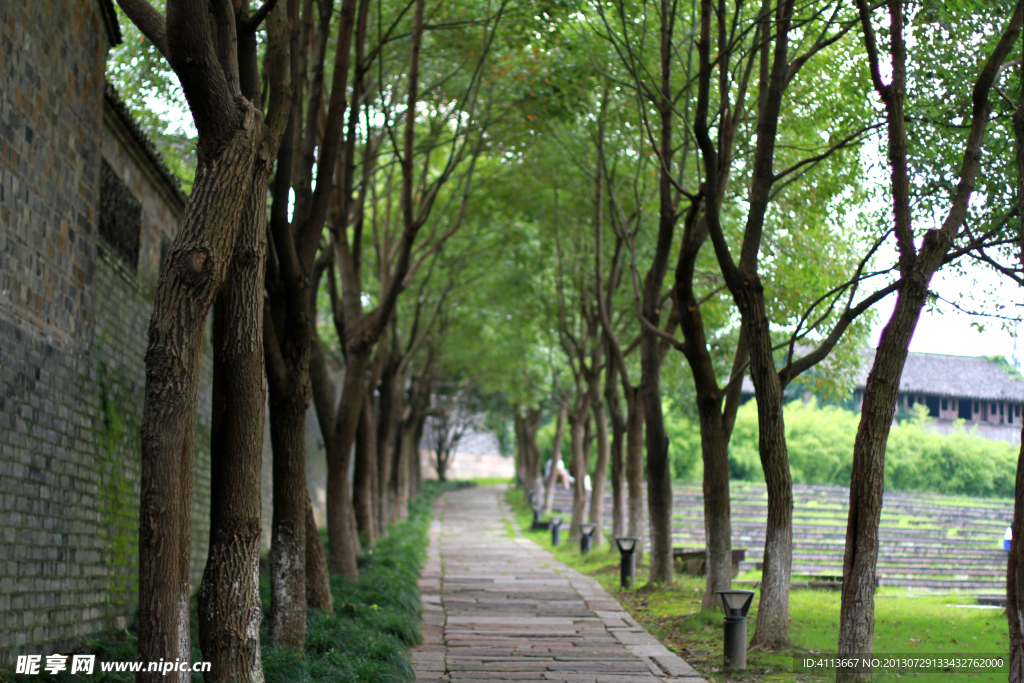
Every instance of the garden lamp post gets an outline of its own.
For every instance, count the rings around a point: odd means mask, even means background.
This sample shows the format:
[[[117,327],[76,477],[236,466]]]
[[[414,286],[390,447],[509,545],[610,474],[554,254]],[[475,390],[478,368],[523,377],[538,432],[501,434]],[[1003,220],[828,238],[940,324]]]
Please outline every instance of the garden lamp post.
[[[581,535],[580,540],[580,549],[581,555],[586,555],[592,551],[593,535],[596,529],[596,524],[590,523],[580,523],[580,530]]]
[[[620,567],[620,584],[622,588],[631,588],[635,583],[635,548],[640,539],[637,537],[617,537],[615,540],[621,554]]]
[[[561,541],[561,526],[564,519],[560,517],[556,517],[551,520],[552,544],[553,548],[559,546]]]
[[[732,589],[715,591],[721,596],[725,612],[724,643],[723,656],[725,669],[746,670],[746,618],[755,592],[751,590]]]

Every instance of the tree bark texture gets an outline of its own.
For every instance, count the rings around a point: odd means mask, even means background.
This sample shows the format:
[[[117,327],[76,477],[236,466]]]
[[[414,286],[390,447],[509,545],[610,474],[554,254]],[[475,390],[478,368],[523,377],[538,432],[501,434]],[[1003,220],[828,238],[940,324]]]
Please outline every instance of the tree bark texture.
[[[884,454],[898,395],[900,380],[908,351],[909,343],[927,294],[927,284],[919,281],[916,286],[906,287],[900,293],[893,315],[883,332],[867,382],[855,445],[850,492],[850,503],[843,569],[842,601],[840,619],[839,652],[845,655],[871,655],[874,621],[873,609],[879,536],[878,531],[883,496]],[[858,676],[837,674],[837,680],[856,680]]]
[[[603,535],[604,493],[606,476],[610,455],[610,448],[607,423],[603,403],[598,393],[594,391],[595,399],[592,408],[596,434],[597,448],[597,456],[591,490],[589,521],[596,525],[593,535],[593,544],[594,548],[600,548],[604,542]]]
[[[308,607],[320,610],[329,613],[333,613],[333,597],[330,587],[330,580],[324,546],[315,519],[312,505],[307,491],[305,509],[306,544],[305,557],[306,581],[306,599]]]
[[[626,474],[628,494],[628,536],[638,538],[635,551],[637,564],[641,562],[648,545],[644,500],[644,417],[645,413],[643,396],[638,387],[627,394],[626,443]]]
[[[568,409],[564,402],[560,400],[558,414],[556,420],[556,431],[552,446],[552,453],[549,470],[545,482],[545,488],[542,515],[549,515],[553,506],[558,462],[561,457],[561,448]]]
[[[1019,539],[1024,538],[1024,439],[1022,439],[1018,457],[1015,485],[1014,515],[1011,527],[1013,540],[1009,552],[1007,572],[1007,604],[1006,613],[1008,621],[1009,651],[1009,683],[1024,683],[1024,550]],[[1012,117],[1015,142],[1016,189],[1021,208],[1024,208],[1024,90],[1021,99]],[[1018,262],[1024,265],[1024,229],[1018,233]],[[1022,66],[1019,78],[1024,84],[1024,66]]]
[[[1008,559],[1007,578],[1007,610],[1009,645],[1009,683],[1024,683],[1024,550],[1024,545],[1021,541],[1024,536],[1024,439],[1018,459],[1015,488],[1014,515],[1012,525],[1013,539]]]
[[[252,188],[262,178],[264,188],[269,170],[258,161],[265,130],[259,113],[249,104],[237,119],[233,136],[216,158],[202,158],[184,216],[158,283],[146,357],[146,388],[141,433],[142,437],[139,551],[139,656],[142,661],[189,659],[189,561],[192,491],[200,358],[207,315],[223,282]],[[186,683],[189,674],[173,674],[168,677],[142,672],[137,679],[142,683],[159,680]]]
[[[304,642],[306,619],[306,519],[307,492],[305,462],[305,420],[308,392],[293,381],[294,390],[283,395],[283,391],[273,392],[270,403],[271,422],[270,431],[273,450],[273,514],[270,559],[271,601],[268,630],[271,642],[286,647],[301,648]],[[308,350],[303,363],[308,366]]]
[[[792,521],[793,499],[783,416],[783,388],[774,364],[769,324],[766,314],[760,280],[755,274],[747,274],[744,280],[750,284],[746,297],[737,297],[742,316],[751,358],[750,371],[755,388],[758,416],[759,453],[767,487],[768,503],[764,556],[764,567],[759,598],[758,616],[750,647],[775,650],[788,645],[789,600],[792,557]]]
[[[612,488],[612,539],[626,535],[625,484],[626,456],[625,442],[626,438],[626,421],[622,413],[615,384],[614,371],[614,366],[610,364],[609,369],[610,376],[605,388],[605,398],[611,425],[610,453],[611,469],[610,476]]]
[[[844,563],[838,651],[843,656],[869,656],[872,652],[874,617],[874,594],[878,547],[878,528],[883,494],[884,456],[909,343],[927,297],[930,278],[942,263],[965,219],[981,157],[981,148],[991,111],[989,93],[1004,62],[1018,38],[1024,16],[1024,2],[1018,1],[1005,29],[973,85],[971,122],[955,194],[939,230],[928,230],[919,249],[915,247],[911,219],[905,106],[906,54],[903,5],[893,0],[889,5],[892,81],[886,85],[882,80],[870,9],[864,0],[857,1],[874,86],[886,108],[893,215],[893,227],[899,252],[900,284],[895,308],[881,336],[875,359],[867,380],[854,451]],[[837,681],[855,681],[871,676],[864,673],[838,670]]]
[[[211,435],[211,513],[208,555],[199,592],[199,634],[204,660],[211,663],[211,671],[204,676],[212,681],[263,682],[259,630],[262,614],[258,583],[261,530],[260,486],[266,387],[264,383],[262,330],[264,261],[266,253],[266,231],[262,197],[253,193],[246,211],[240,218],[240,228],[227,276],[214,307],[213,417]]]
[[[573,489],[573,505],[569,537],[573,542],[578,542],[580,535],[579,525],[585,522],[587,499],[585,484],[587,470],[584,437],[586,414],[581,415],[575,412],[570,418],[570,424],[572,467],[574,476]]]
[[[698,396],[698,411],[701,434],[701,445],[704,468],[703,487],[705,526],[705,536],[707,551],[705,592],[702,601],[702,609],[721,609],[721,599],[715,591],[731,589],[732,576],[731,515],[727,435],[723,425],[719,401]]]
[[[377,472],[377,454],[376,431],[373,415],[373,410],[368,397],[364,396],[362,408],[356,434],[355,468],[353,487],[353,500],[358,531],[368,545],[375,545],[377,538],[375,497]]]
[[[351,456],[351,445],[346,452],[337,445],[334,410],[335,396],[327,373],[326,362],[319,340],[315,340],[311,346],[310,369],[314,401],[328,462],[327,475],[327,507],[329,542],[329,567],[332,573],[341,574],[353,580],[358,580],[358,570],[356,560],[358,542],[354,521],[348,472]],[[355,370],[350,364],[346,369],[346,377]]]

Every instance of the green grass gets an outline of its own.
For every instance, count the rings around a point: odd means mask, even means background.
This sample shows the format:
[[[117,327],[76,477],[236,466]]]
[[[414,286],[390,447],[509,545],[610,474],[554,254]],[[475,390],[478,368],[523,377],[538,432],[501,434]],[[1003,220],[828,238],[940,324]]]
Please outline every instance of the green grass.
[[[523,534],[554,554],[557,559],[597,579],[610,594],[668,648],[684,657],[699,673],[713,683],[744,681],[764,682],[811,683],[834,681],[834,672],[793,672],[794,658],[836,652],[840,604],[840,592],[793,589],[790,599],[790,637],[794,647],[781,652],[748,652],[748,669],[743,673],[722,671],[723,613],[699,610],[704,588],[704,578],[676,575],[676,583],[651,590],[620,590],[617,553],[608,545],[582,557],[576,545],[564,541],[560,547],[552,549],[550,532],[529,532],[532,514],[520,489],[510,489],[507,496]],[[1009,646],[1006,616],[1002,610],[961,607],[975,602],[974,595],[952,593],[923,595],[910,589],[884,587],[876,594],[874,656],[889,654],[941,657],[1000,654],[1006,662]],[[916,683],[949,682],[947,671],[917,673],[875,670],[875,680],[911,680]],[[1000,670],[958,674],[957,682],[983,683],[1006,680],[1006,667]],[[757,615],[757,595],[748,618],[748,637],[753,634]],[[648,565],[642,562],[637,568],[638,585],[643,587]],[[760,572],[746,572],[738,578],[759,578]]]
[[[261,630],[263,667],[266,683],[407,683],[415,679],[408,648],[421,642],[419,577],[425,558],[434,497],[446,491],[471,484],[465,482],[439,483],[428,481],[410,504],[408,519],[391,527],[389,535],[359,559],[360,581],[354,582],[339,576],[332,577],[331,583],[335,612],[329,615],[316,610],[309,610],[304,651],[274,647],[269,644],[265,618]],[[127,683],[135,680],[134,674],[100,673],[99,662],[138,660],[136,632],[126,631],[114,636],[86,641],[73,652],[97,655],[94,673],[88,680],[98,683]],[[69,683],[82,680],[81,676],[71,676],[65,672],[57,675],[29,676],[0,671],[0,683],[28,683],[41,680]],[[198,645],[196,604],[192,601],[192,661],[203,661]],[[269,610],[269,579],[263,575],[260,587],[264,610]],[[193,681],[203,681],[202,675],[194,674]]]

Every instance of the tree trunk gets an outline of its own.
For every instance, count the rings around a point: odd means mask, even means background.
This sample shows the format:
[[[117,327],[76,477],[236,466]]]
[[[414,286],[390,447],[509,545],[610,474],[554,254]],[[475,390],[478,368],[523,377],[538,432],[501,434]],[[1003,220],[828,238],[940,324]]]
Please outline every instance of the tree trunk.
[[[747,273],[744,280],[749,283],[746,296],[738,297],[749,349],[751,378],[755,386],[758,415],[759,454],[767,486],[768,506],[763,569],[757,621],[750,647],[768,650],[775,650],[788,646],[789,601],[792,559],[792,521],[793,499],[783,416],[783,389],[772,355],[770,331],[766,314],[760,280],[755,274]]]
[[[608,377],[606,378],[605,397],[612,427],[612,434],[610,450],[612,494],[612,539],[624,536],[626,532],[625,489],[626,451],[625,447],[626,421],[622,413],[618,398],[614,374],[614,365],[609,364]]]
[[[353,495],[357,527],[359,533],[367,544],[371,546],[377,542],[376,515],[374,496],[377,465],[376,458],[377,454],[376,431],[369,397],[364,397],[360,418],[356,433],[355,465]]]
[[[393,356],[389,355],[385,362],[380,383],[380,395],[376,436],[378,469],[377,484],[377,529],[381,538],[386,537],[391,516],[392,496],[392,470],[394,462],[395,436],[395,428],[397,405],[394,389],[395,382],[394,373],[397,364],[392,361]]]
[[[626,473],[628,492],[628,536],[638,538],[635,551],[637,564],[641,563],[647,544],[647,531],[644,510],[644,488],[643,484],[644,460],[643,444],[644,434],[644,412],[643,396],[638,389],[633,389],[626,398],[627,407],[626,430]]]
[[[1013,537],[1008,558],[1007,575],[1007,610],[1009,645],[1009,683],[1024,683],[1024,549],[1020,539],[1024,538],[1024,430],[1022,430],[1021,447],[1019,451],[1015,485],[1014,515],[1011,527]],[[1024,208],[1024,89],[1012,119],[1015,141],[1016,189],[1021,208]],[[1024,265],[1024,230],[1018,233],[1018,262]],[[1019,78],[1024,82],[1024,70]]]
[[[564,426],[567,416],[567,407],[564,403],[560,401],[557,419],[555,436],[552,445],[552,454],[550,464],[550,469],[545,480],[545,492],[542,513],[544,515],[550,515],[553,505],[556,481],[557,465],[561,457],[560,451],[564,432]]]
[[[329,541],[329,567],[332,573],[341,574],[353,580],[358,580],[358,570],[356,560],[358,545],[350,490],[349,471],[351,460],[351,441],[346,449],[341,448],[335,427],[336,423],[334,395],[327,373],[326,363],[319,340],[315,339],[311,347],[310,367],[314,401],[317,413],[327,459],[327,509]],[[356,362],[350,361],[346,368],[344,387],[349,384],[349,375],[358,372],[360,389],[365,365],[361,369]]]
[[[603,402],[598,398],[594,401],[593,410],[598,452],[592,484],[589,521],[597,526],[593,534],[593,544],[595,548],[600,548],[603,543],[604,492],[606,475],[610,453],[607,423],[605,415]]]
[[[572,541],[578,542],[580,537],[580,525],[586,520],[586,496],[585,481],[587,469],[585,459],[585,415],[580,415],[574,411],[570,419],[571,452],[573,473],[575,478],[573,484],[573,505],[569,536]]]
[[[261,617],[258,576],[261,523],[260,487],[264,413],[266,394],[263,372],[263,288],[266,235],[262,196],[259,203],[249,207],[243,218],[224,286],[214,307],[213,417],[211,440],[210,536],[207,560],[199,592],[199,630],[203,658],[212,665],[205,677],[211,681],[263,682],[259,629]]]
[[[435,465],[439,483],[440,482],[446,482],[447,480],[448,453],[440,449],[436,452]]]
[[[306,580],[306,598],[308,607],[321,610],[327,613],[333,613],[333,598],[330,588],[330,580],[324,547],[315,519],[311,502],[307,491],[305,507],[306,547],[305,558]]]
[[[1007,613],[1009,632],[1009,683],[1024,683],[1024,550],[1024,545],[1021,541],[1024,537],[1024,437],[1019,454],[1016,474],[1014,512],[1012,527],[1013,539],[1008,559],[1007,578]]]
[[[892,316],[882,335],[866,385],[861,416],[855,443],[843,571],[842,602],[840,618],[839,653],[852,656],[871,655],[872,649],[874,618],[874,600],[878,543],[878,529],[883,498],[884,454],[898,395],[900,381],[909,343],[927,292],[927,285],[919,282],[915,287],[905,287],[901,290]],[[860,680],[865,676],[851,672],[837,674],[837,680]]]
[[[305,559],[307,551],[306,526],[306,509],[308,498],[305,470],[305,417],[307,409],[307,390],[293,379],[291,393],[281,396],[280,389],[271,396],[270,407],[271,420],[270,429],[273,452],[273,513],[270,559],[271,598],[269,634],[272,643],[286,647],[299,648],[303,647],[306,622],[306,600],[302,598],[307,594]],[[308,354],[306,352],[303,364],[308,367]]]
[[[645,410],[647,461],[646,465],[648,498],[648,509],[651,538],[649,581],[656,584],[670,584],[673,580],[672,536],[671,521],[673,507],[670,470],[668,456],[668,438],[665,430],[661,403],[660,380],[660,355],[659,340],[648,332],[641,343],[643,381],[641,385]]]
[[[524,422],[525,454],[526,460],[525,472],[528,500],[531,496],[536,500],[542,495],[542,487],[538,485],[541,480],[541,469],[539,448],[537,444],[536,437],[542,418],[542,411],[538,408],[527,408]]]
[[[207,316],[224,279],[239,229],[249,208],[249,195],[256,186],[266,188],[268,171],[255,160],[265,135],[260,113],[247,104],[235,123],[234,135],[215,159],[202,158],[183,219],[158,282],[146,356],[146,388],[141,430],[141,489],[139,519],[139,656],[141,661],[178,661],[190,658],[189,615],[189,563],[192,497],[200,360]],[[141,682],[187,683],[189,673],[158,674],[144,671],[136,679]]]
[[[728,440],[723,423],[719,400],[698,396],[697,402],[701,433],[701,443],[704,468],[703,485],[705,528],[705,537],[707,549],[705,592],[702,601],[702,609],[721,609],[721,599],[715,591],[731,589],[732,576],[731,517],[728,452]]]

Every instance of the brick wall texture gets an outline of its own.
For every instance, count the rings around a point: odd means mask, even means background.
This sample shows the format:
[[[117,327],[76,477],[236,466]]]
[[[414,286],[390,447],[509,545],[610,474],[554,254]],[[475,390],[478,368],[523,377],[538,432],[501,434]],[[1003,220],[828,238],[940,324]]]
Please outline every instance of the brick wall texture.
[[[137,602],[137,519],[139,488],[139,424],[143,402],[146,335],[163,242],[173,237],[183,206],[180,195],[154,167],[146,152],[103,95],[106,53],[115,38],[103,19],[110,0],[6,0],[0,3],[0,668],[12,663],[17,654],[58,652],[72,647],[83,638],[129,625]],[[142,205],[139,263],[129,264],[99,236],[100,168],[104,160]],[[205,560],[208,531],[210,355],[205,357],[193,509],[192,582],[197,587]]]

